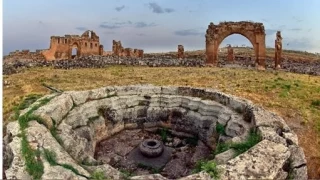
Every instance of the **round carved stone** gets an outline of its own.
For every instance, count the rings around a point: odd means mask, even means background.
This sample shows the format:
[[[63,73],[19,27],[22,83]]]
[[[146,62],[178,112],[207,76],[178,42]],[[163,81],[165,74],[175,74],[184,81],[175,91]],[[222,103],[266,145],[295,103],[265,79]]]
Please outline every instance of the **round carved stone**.
[[[151,157],[157,157],[161,155],[164,149],[163,143],[159,141],[154,139],[147,139],[140,143],[139,147],[140,151],[144,156]]]

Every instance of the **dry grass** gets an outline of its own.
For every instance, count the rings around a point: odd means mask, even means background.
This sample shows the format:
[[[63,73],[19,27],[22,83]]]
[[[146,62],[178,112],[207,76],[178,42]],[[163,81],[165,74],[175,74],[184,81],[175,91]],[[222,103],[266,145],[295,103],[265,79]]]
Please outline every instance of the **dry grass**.
[[[259,72],[254,70],[219,68],[193,68],[179,67],[161,68],[139,67],[114,66],[109,68],[99,69],[87,69],[61,70],[46,68],[34,68],[20,74],[16,74],[8,76],[4,76],[4,80],[10,81],[12,85],[4,89],[3,100],[4,117],[6,122],[14,106],[25,96],[29,94],[46,94],[50,92],[40,84],[45,83],[59,89],[66,90],[82,90],[95,88],[110,85],[123,85],[145,83],[157,85],[186,85],[196,87],[216,88],[224,92],[248,99],[282,116],[288,124],[298,135],[300,144],[304,149],[308,162],[309,178],[320,178],[320,108],[317,102],[320,102],[320,77],[313,76],[271,71]]]

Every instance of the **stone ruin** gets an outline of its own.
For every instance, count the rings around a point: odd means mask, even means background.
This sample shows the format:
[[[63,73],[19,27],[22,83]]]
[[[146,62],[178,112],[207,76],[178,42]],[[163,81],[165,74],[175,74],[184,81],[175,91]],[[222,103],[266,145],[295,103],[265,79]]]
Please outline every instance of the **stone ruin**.
[[[98,55],[103,55],[103,47],[104,46],[100,45],[99,38],[94,31],[86,30],[81,36],[77,35],[65,35],[64,37],[56,36],[51,36],[50,44],[50,48],[47,50],[43,51],[43,54],[47,60],[72,59],[74,56],[81,57],[79,56]],[[73,57],[72,52],[74,50],[76,50],[76,53]]]
[[[275,47],[275,69],[280,69],[281,67],[281,62],[282,46],[282,41],[281,32],[279,31],[278,30],[276,34]]]
[[[303,150],[299,145],[297,135],[292,131],[281,117],[258,106],[247,100],[225,94],[216,90],[187,87],[141,85],[132,85],[130,86],[110,86],[92,90],[82,91],[69,91],[58,94],[50,94],[40,99],[26,109],[20,111],[20,117],[26,115],[32,117],[38,116],[37,121],[30,119],[28,126],[20,126],[18,121],[10,122],[7,126],[6,135],[4,139],[4,153],[5,175],[7,179],[32,179],[26,168],[28,164],[21,150],[22,146],[27,146],[32,150],[37,162],[43,165],[43,173],[40,179],[88,179],[97,171],[101,172],[108,179],[128,179],[120,170],[109,164],[117,159],[101,161],[94,158],[98,143],[116,136],[121,132],[132,130],[148,131],[150,129],[160,127],[166,128],[177,134],[186,134],[198,137],[205,146],[215,149],[218,143],[233,142],[241,142],[245,140],[250,130],[259,133],[262,141],[236,157],[232,149],[216,155],[212,160],[216,162],[221,179],[285,179],[289,176],[301,180],[307,179],[307,170],[306,161]],[[140,149],[144,149],[144,154],[155,156],[164,150],[158,149],[162,143],[155,140],[140,139],[134,140],[129,138],[129,144],[119,140],[112,144],[111,149],[117,148],[125,156],[131,153],[133,144],[137,144]],[[177,179],[183,180],[212,179],[207,172],[203,171],[194,174],[190,173]],[[155,173],[140,174],[130,177],[130,179],[169,179],[161,172]],[[174,151],[167,164],[169,164],[185,150]],[[180,167],[191,161],[193,156],[183,156],[187,158],[176,164]],[[219,134],[217,130],[218,125],[225,127],[225,133]],[[48,156],[43,155],[47,152],[54,152],[56,156],[48,160]],[[51,99],[47,104],[43,103],[46,97]],[[156,148],[151,153],[147,148]],[[137,168],[133,162],[131,168]],[[177,169],[175,165],[175,172],[181,172]],[[124,162],[129,164],[129,160]]]
[[[266,37],[264,25],[261,23],[257,23],[246,21],[241,21],[239,22],[222,22],[217,25],[211,22],[208,26],[205,37],[206,37],[206,54],[207,58],[206,63],[216,66],[218,62],[218,50],[219,46],[224,39],[229,36],[233,34],[240,34],[247,38],[251,43],[253,47],[256,54],[256,61],[255,59],[256,68],[263,70],[265,69],[266,48],[265,41],[265,35]]]
[[[34,52],[30,52],[30,50],[23,50],[21,51],[17,50],[13,52],[8,53],[10,54],[6,56],[5,55],[3,59],[8,62],[11,61],[13,61],[17,59],[22,60],[41,60],[45,59],[45,58],[42,53],[43,50],[37,50]]]
[[[233,63],[235,58],[234,51],[232,47],[231,46],[230,44],[227,48],[227,59],[228,61]]]
[[[144,51],[140,49],[124,48],[121,43],[121,41],[117,41],[113,40],[112,51],[114,55],[121,57],[132,57],[143,58],[143,55]]]
[[[184,54],[184,46],[182,45],[178,45],[178,55],[177,53],[178,59],[183,59],[185,57]]]
[[[77,35],[66,35],[62,37],[60,36],[51,36],[50,41],[50,48],[42,50],[36,50],[36,52],[30,52],[29,50],[25,50],[12,52],[7,56],[3,57],[5,61],[18,60],[22,59],[29,60],[49,60],[74,59],[75,57],[95,55],[104,55],[103,45],[100,45],[99,38],[94,31],[86,30],[81,36]],[[73,55],[73,50],[77,53]]]

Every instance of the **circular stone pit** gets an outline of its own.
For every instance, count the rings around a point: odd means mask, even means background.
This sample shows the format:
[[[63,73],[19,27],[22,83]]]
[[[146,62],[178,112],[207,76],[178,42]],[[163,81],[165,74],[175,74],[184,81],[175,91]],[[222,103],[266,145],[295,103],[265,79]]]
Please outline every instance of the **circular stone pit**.
[[[262,140],[247,151],[235,157],[228,155],[229,151],[216,155],[214,160],[218,163],[217,169],[219,169],[220,179],[284,179],[289,176],[298,179],[307,179],[307,170],[305,157],[302,148],[299,147],[297,135],[288,127],[283,119],[275,114],[253,104],[249,101],[225,94],[216,90],[187,87],[176,87],[170,86],[164,87],[148,85],[134,85],[130,86],[112,86],[86,91],[70,91],[59,94],[53,94],[45,97],[55,97],[49,102],[31,113],[42,118],[41,123],[30,121],[24,132],[27,141],[31,149],[39,151],[41,155],[37,158],[43,165],[42,179],[88,179],[97,172],[103,173],[105,177],[113,179],[125,179],[124,175],[117,169],[108,164],[102,164],[93,157],[98,143],[124,130],[144,129],[160,127],[169,129],[174,134],[183,134],[196,136],[208,147],[215,149],[218,142],[244,142],[251,129],[260,134]],[[5,149],[4,155],[9,157],[7,163],[9,168],[5,169],[5,174],[8,179],[27,179],[31,177],[26,169],[26,163],[21,152],[21,129],[19,124],[17,121],[7,124],[7,136],[11,136],[8,141],[4,143]],[[199,172],[179,179],[210,179],[209,175],[205,172]],[[167,179],[159,174],[132,176],[131,179]],[[48,151],[56,153],[56,160],[59,165],[52,165],[44,154]],[[41,103],[40,99],[27,109],[20,112],[20,117]],[[226,132],[220,135],[216,129],[222,125]],[[65,168],[60,164],[66,164],[72,167],[75,171]]]

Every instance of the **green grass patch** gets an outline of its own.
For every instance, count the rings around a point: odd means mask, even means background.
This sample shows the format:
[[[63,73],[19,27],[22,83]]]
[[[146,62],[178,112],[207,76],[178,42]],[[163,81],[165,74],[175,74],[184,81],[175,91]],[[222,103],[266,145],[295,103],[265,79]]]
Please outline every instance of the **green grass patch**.
[[[25,97],[21,103],[13,108],[14,114],[14,118],[15,120],[19,118],[20,112],[20,110],[23,110],[27,108],[32,104],[38,100],[38,99],[42,97],[42,95],[38,94],[30,94]]]
[[[50,127],[50,131],[52,135],[57,141],[60,145],[63,145],[63,141],[62,140],[59,136],[57,132],[57,129],[54,125],[51,129]]]
[[[45,124],[43,120],[38,116],[31,114],[40,107],[44,105],[50,101],[50,100],[54,98],[55,97],[50,97],[52,98],[45,98],[39,101],[39,104],[38,104],[34,106],[27,112],[23,115],[18,118],[18,120],[21,130],[23,130],[28,127],[28,122],[32,120],[35,120],[41,124]]]
[[[45,157],[50,165],[52,166],[56,166],[58,163],[56,161],[56,153],[47,149],[44,149],[44,153]]]
[[[135,175],[131,172],[127,170],[121,169],[120,170],[120,171],[122,175],[122,176],[125,180],[129,180],[131,176],[133,176]]]
[[[25,160],[26,169],[29,174],[35,179],[40,179],[42,175],[44,172],[44,167],[42,162],[40,159],[40,153],[42,153],[38,150],[33,150],[30,146],[27,140],[27,138],[24,130],[28,127],[28,122],[32,120],[35,120],[41,124],[44,124],[42,119],[38,116],[32,114],[33,112],[43,105],[50,101],[53,97],[51,98],[46,98],[42,100],[40,100],[38,105],[33,106],[28,112],[21,116],[17,115],[18,117],[18,121],[22,132],[21,135],[21,147],[22,155]],[[20,107],[27,108],[25,105],[26,103]],[[32,97],[34,98],[29,98],[33,100],[36,98]]]
[[[53,166],[60,166],[66,169],[70,170],[77,175],[87,178],[89,178],[85,176],[79,173],[80,172],[71,165],[67,164],[61,164],[57,162],[56,157],[56,153],[52,151],[45,149],[44,148],[44,153],[45,157],[50,165]]]
[[[248,137],[247,137],[246,141],[239,143],[232,143],[230,146],[230,148],[234,149],[236,153],[236,157],[237,156],[245,152],[250,149],[250,148],[254,146],[261,141],[262,138],[261,137],[259,134],[251,130]]]
[[[218,143],[214,153],[215,155],[226,151],[232,148],[233,149],[235,150],[235,156],[237,156],[245,152],[252,147],[261,141],[262,138],[261,137],[258,133],[252,130],[251,129],[247,138],[244,142],[236,143]]]
[[[215,150],[214,154],[217,155],[215,154],[219,154],[226,151],[230,149],[230,143],[218,143]]]
[[[110,178],[105,177],[104,173],[101,171],[96,170],[96,171],[93,172],[90,178],[90,179],[95,180],[109,180]]]
[[[217,122],[216,125],[216,132],[220,135],[225,135],[225,127],[221,124]]]
[[[40,179],[42,175],[44,172],[44,167],[42,162],[39,157],[40,151],[36,150],[33,150],[30,146],[27,140],[25,133],[23,131],[21,145],[22,156],[24,157],[25,161],[26,169],[29,174],[29,175],[33,177],[33,179]]]
[[[23,100],[17,107],[18,110],[22,110],[27,108],[32,104],[37,101],[37,100],[43,96],[44,95],[36,94],[29,94],[31,95],[27,95]]]
[[[170,135],[171,137],[171,134],[168,129],[169,128],[162,128],[158,129],[156,133],[160,135],[161,136],[161,140],[164,142],[167,142],[167,139]]]
[[[193,171],[193,173],[197,173],[203,171],[204,171],[209,174],[211,178],[218,179],[219,179],[220,175],[220,172],[218,168],[217,169],[217,164],[213,161],[201,160],[197,162]]]

